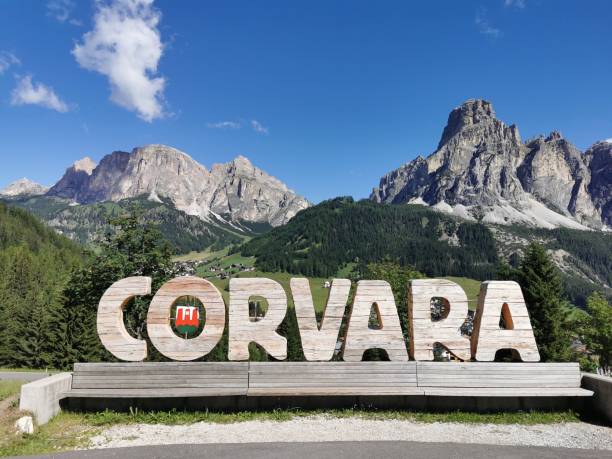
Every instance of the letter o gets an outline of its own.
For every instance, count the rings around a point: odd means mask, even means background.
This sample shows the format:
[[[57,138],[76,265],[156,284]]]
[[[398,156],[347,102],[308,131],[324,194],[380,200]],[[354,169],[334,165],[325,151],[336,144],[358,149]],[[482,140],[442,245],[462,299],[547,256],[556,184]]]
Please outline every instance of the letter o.
[[[158,291],[151,302],[147,317],[147,329],[150,340],[159,352],[172,360],[189,361],[197,359],[206,355],[214,348],[221,338],[225,327],[225,306],[222,296],[218,290],[210,281],[197,277],[180,277],[171,280],[164,284]],[[176,300],[183,296],[192,296],[198,298],[202,303],[206,311],[206,319],[204,329],[200,335],[191,339],[183,339],[175,334],[170,324],[171,309]]]

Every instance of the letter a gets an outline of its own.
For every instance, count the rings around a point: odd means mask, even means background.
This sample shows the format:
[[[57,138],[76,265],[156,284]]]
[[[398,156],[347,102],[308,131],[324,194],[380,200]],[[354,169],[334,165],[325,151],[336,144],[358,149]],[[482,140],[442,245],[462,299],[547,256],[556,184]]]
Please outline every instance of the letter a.
[[[479,361],[494,361],[496,350],[503,349],[513,349],[517,351],[523,361],[532,362],[540,361],[540,357],[521,289],[518,283],[511,281],[488,281],[481,284],[478,304],[472,337],[472,357]],[[506,325],[505,329],[500,327],[500,319],[502,315]]]
[[[345,361],[361,361],[366,350],[376,348],[385,350],[392,361],[409,361],[408,355],[391,287],[387,282],[374,280],[363,280],[358,282],[355,298],[348,327],[343,357]],[[379,329],[370,329],[369,324],[370,312],[375,305],[380,323]]]

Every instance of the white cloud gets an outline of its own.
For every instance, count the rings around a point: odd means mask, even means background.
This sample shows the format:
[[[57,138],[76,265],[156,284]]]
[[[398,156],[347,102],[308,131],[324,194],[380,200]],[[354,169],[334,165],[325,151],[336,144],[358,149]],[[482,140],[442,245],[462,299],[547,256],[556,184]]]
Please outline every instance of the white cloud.
[[[612,138],[608,138],[610,139],[605,139],[604,142],[612,144]]]
[[[17,86],[12,90],[11,105],[37,105],[51,109],[63,113],[69,111],[68,105],[58,97],[52,88],[41,83],[33,83],[31,75],[26,75],[18,80]]]
[[[501,30],[492,26],[489,21],[487,16],[487,12],[483,7],[477,10],[475,18],[475,23],[480,33],[488,36],[492,38],[498,38],[501,34]]]
[[[73,11],[76,5],[73,0],[49,0],[46,5],[47,9],[47,15],[53,18],[62,23],[66,23],[67,22],[73,25],[81,26],[82,22],[72,16]]]
[[[526,6],[526,0],[505,0],[505,2],[504,3],[506,7],[514,7],[520,9],[524,9]]]
[[[0,75],[4,74],[11,66],[20,64],[20,60],[12,53],[5,51],[0,51]]]
[[[251,126],[254,131],[263,134],[268,134],[269,130],[268,128],[263,126],[259,121],[255,120],[251,120]]]
[[[240,129],[242,126],[240,122],[228,121],[222,121],[220,122],[213,123],[209,123],[208,122],[207,127],[213,129]]]
[[[163,93],[165,85],[165,78],[157,75],[157,67],[163,52],[163,46],[157,26],[161,18],[161,13],[153,7],[153,0],[112,0],[98,2],[94,20],[94,29],[83,35],[83,42],[76,44],[72,52],[80,66],[86,69],[95,71],[107,76],[111,89],[111,100],[126,109],[137,112],[139,117],[148,122],[165,116],[163,104]]]

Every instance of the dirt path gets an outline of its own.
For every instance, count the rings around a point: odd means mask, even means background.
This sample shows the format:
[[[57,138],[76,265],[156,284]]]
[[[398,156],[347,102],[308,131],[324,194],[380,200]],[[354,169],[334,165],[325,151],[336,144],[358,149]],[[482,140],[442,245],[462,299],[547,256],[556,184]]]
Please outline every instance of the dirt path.
[[[371,420],[359,418],[336,418],[320,415],[285,421],[251,421],[228,424],[200,423],[173,426],[136,424],[132,425],[118,425],[106,429],[91,439],[91,448],[101,448],[154,445],[187,444],[293,442],[368,441],[398,441],[443,442],[478,444],[540,446],[612,450],[612,428],[578,422],[568,423],[529,425],[508,424],[424,423],[400,420]]]

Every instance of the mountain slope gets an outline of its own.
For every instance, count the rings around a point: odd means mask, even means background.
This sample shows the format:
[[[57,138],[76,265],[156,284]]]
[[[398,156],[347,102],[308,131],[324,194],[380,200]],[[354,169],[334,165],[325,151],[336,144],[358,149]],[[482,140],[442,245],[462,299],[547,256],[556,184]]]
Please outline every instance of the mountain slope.
[[[612,296],[612,234],[604,232],[582,231],[563,228],[555,229],[531,228],[514,225],[487,225],[462,219],[418,205],[380,205],[367,200],[355,202],[350,198],[337,198],[312,207],[301,212],[286,225],[254,238],[240,247],[241,255],[256,257],[256,266],[263,271],[284,271],[311,276],[336,276],[343,268],[390,258],[412,266],[431,277],[463,276],[481,280],[495,279],[502,260],[512,262],[530,242],[537,241],[545,246],[564,275],[566,293],[573,303],[582,306],[586,297],[593,290],[603,290]]]
[[[36,215],[50,227],[73,240],[82,244],[95,245],[106,237],[112,228],[108,221],[136,206],[143,214],[143,219],[158,226],[164,238],[170,242],[176,253],[187,253],[191,251],[200,251],[209,247],[223,247],[244,241],[245,232],[240,232],[224,222],[208,222],[178,210],[174,206],[167,198],[151,201],[146,196],[114,202],[97,203],[81,205],[73,205],[68,199],[46,196],[7,200],[13,206],[20,207]]]
[[[301,212],[288,223],[248,242],[241,247],[242,255],[257,257],[256,266],[263,271],[285,271],[312,276],[335,276],[346,264],[376,261],[389,257],[410,265],[430,276],[456,275],[481,279],[492,278],[497,268],[498,258],[492,233],[482,224],[464,221],[418,206],[382,206],[366,201],[355,202],[350,198],[337,198],[312,207]]]
[[[53,255],[63,259],[78,259],[83,255],[82,250],[78,245],[46,226],[34,216],[22,209],[16,208],[0,201],[0,252],[11,247],[20,246],[31,252],[36,253],[46,250],[53,252]]]
[[[510,224],[514,223],[548,228],[565,227],[580,229],[594,228],[599,229],[609,225],[611,196],[608,192],[611,179],[610,169],[612,146],[600,145],[584,155],[557,132],[523,143],[516,125],[509,126],[496,118],[492,105],[485,100],[469,100],[450,113],[436,151],[426,158],[419,157],[382,177],[378,187],[373,190],[370,198],[377,203],[414,203],[428,205],[464,218],[490,223]]]
[[[87,204],[109,201],[117,202],[124,199],[136,198],[145,195],[154,202],[167,197],[177,209],[208,221],[224,220],[239,227],[242,222],[277,226],[285,223],[300,210],[308,206],[308,202],[293,192],[277,179],[252,165],[246,157],[239,156],[227,164],[215,164],[210,171],[185,153],[171,147],[160,145],[149,145],[141,148],[136,148],[130,153],[118,151],[106,156],[94,167],[79,167],[75,164],[67,170],[63,178],[49,190],[48,195],[69,199],[79,204]]]

